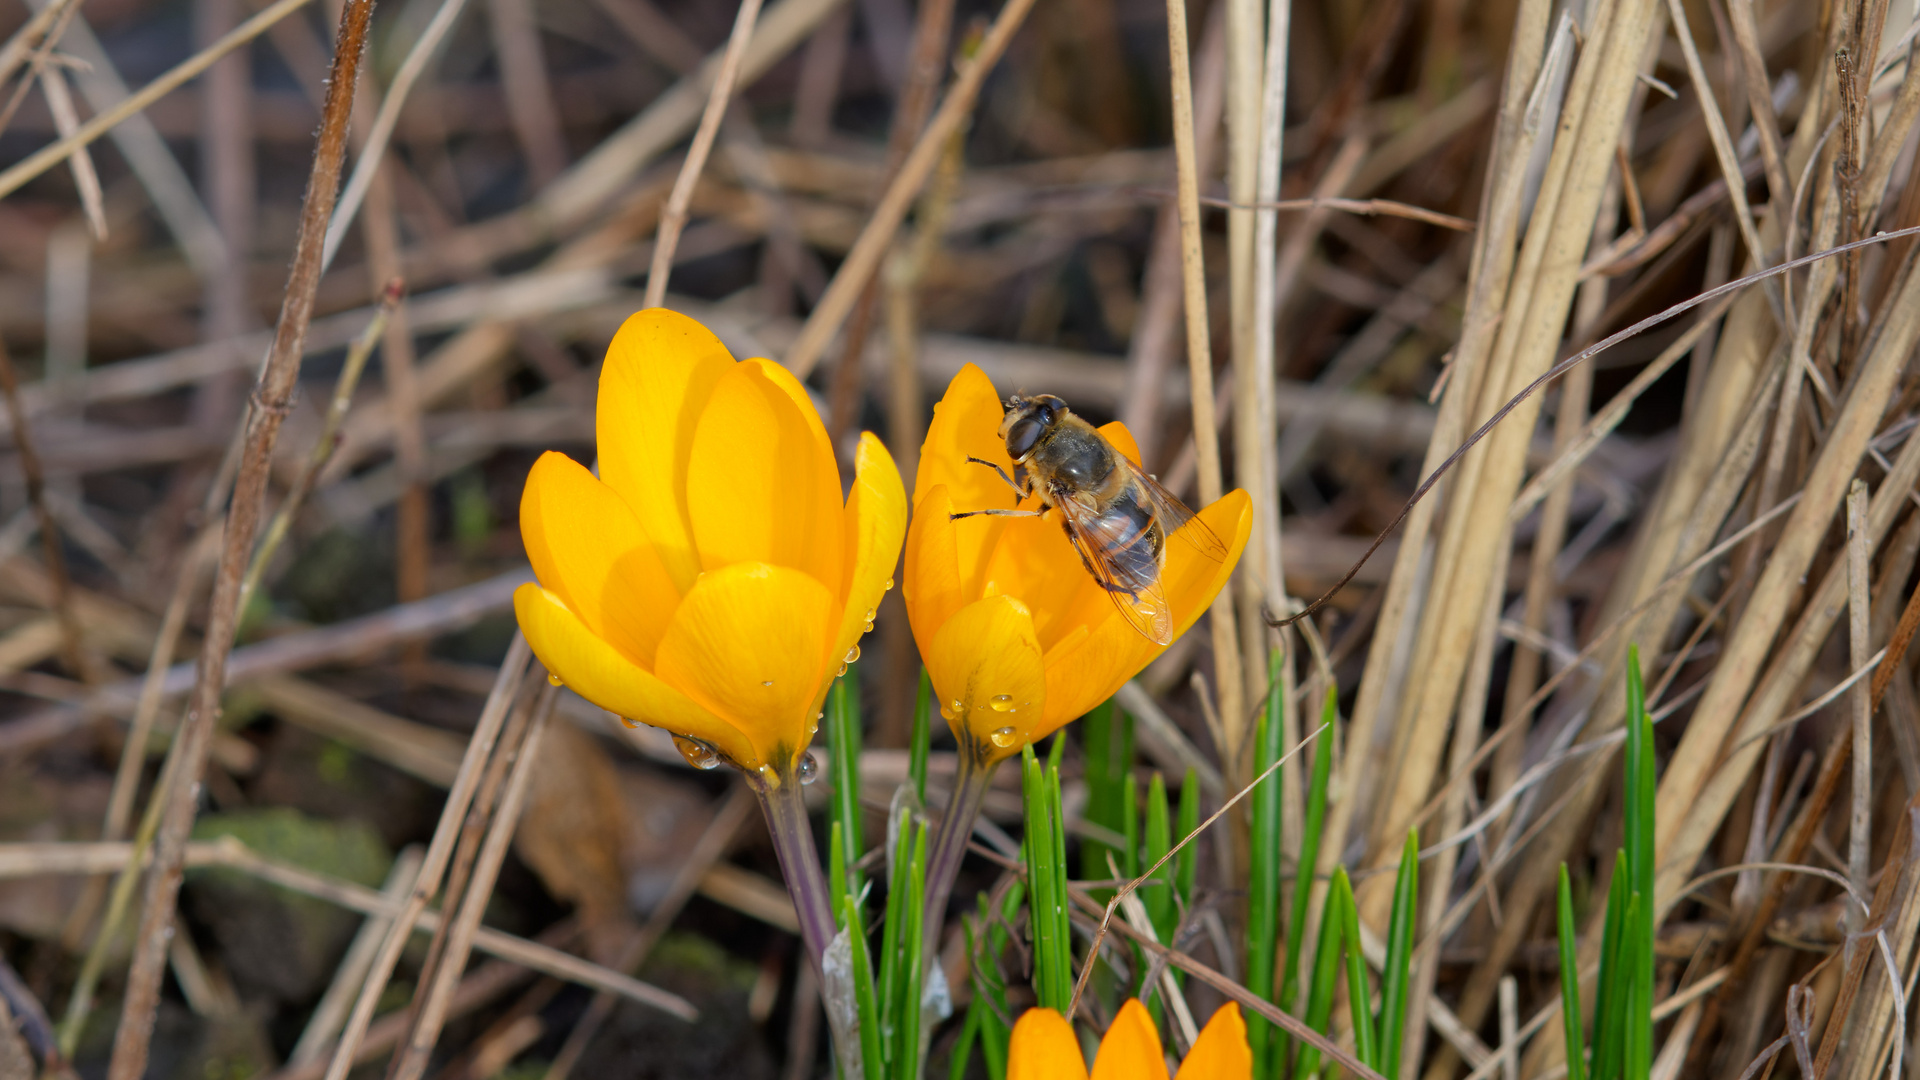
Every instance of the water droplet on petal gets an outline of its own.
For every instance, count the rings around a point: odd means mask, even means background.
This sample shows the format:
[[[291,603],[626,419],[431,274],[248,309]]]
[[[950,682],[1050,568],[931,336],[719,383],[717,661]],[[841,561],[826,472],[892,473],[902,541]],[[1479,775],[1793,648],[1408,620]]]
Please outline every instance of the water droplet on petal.
[[[719,753],[710,746],[698,740],[675,734],[672,739],[676,748],[691,766],[704,771],[716,768],[721,760]]]
[[[894,588],[895,584],[893,577],[890,577],[885,580],[884,589],[889,591]]]
[[[1015,743],[1017,736],[1016,730],[1009,726],[994,730],[990,735],[990,740],[996,747],[1004,749],[1010,747]]]
[[[763,680],[760,685],[764,687],[772,687],[774,684],[773,680]]]
[[[811,785],[818,779],[819,773],[818,761],[811,751],[802,754],[796,768],[796,775],[802,785]]]
[[[839,665],[836,675],[839,676],[844,676],[848,670],[848,664],[844,663]]]
[[[947,715],[949,719],[956,718],[962,714],[965,708],[963,703],[957,699],[953,699],[947,709],[943,709],[943,714]]]
[[[865,614],[864,621],[868,623],[870,627],[876,616],[876,610],[869,608]]]
[[[874,627],[874,622],[869,621],[864,624],[863,633],[873,632]]]
[[[860,658],[861,652],[859,647],[856,643],[848,652],[845,657],[846,663],[851,663],[856,661]]]
[[[563,685],[563,681],[558,674],[550,672],[547,676],[547,680],[552,686],[559,687]]]
[[[992,710],[998,712],[1011,712],[1014,708],[1010,695],[1002,694],[993,696],[990,700],[989,705]]]

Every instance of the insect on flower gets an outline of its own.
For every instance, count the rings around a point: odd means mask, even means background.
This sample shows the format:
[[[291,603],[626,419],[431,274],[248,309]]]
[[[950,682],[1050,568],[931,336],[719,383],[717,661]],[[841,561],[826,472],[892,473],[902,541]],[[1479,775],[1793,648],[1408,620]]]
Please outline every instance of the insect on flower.
[[[1011,477],[995,462],[970,456],[966,460],[995,470],[1022,501],[1038,495],[1039,509],[982,509],[949,514],[952,521],[975,516],[1044,517],[1057,508],[1066,534],[1084,566],[1135,630],[1159,646],[1169,645],[1173,636],[1172,612],[1162,583],[1168,535],[1179,535],[1211,561],[1224,562],[1229,550],[1216,534],[1170,492],[1113,446],[1094,426],[1073,413],[1062,398],[1049,394],[1010,397],[998,432],[1015,467]]]

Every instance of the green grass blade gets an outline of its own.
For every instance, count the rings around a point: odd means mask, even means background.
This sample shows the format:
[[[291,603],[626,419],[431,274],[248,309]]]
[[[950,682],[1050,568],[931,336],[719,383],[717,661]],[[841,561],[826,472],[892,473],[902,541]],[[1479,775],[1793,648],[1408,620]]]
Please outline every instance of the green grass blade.
[[[1590,1080],[1615,1080],[1620,1071],[1625,1043],[1625,958],[1622,951],[1628,896],[1628,874],[1625,850],[1618,850],[1609,888],[1602,940],[1602,951],[1593,1024],[1593,1052]]]
[[[848,674],[837,679],[829,691],[826,712],[834,789],[829,824],[830,832],[844,832],[846,865],[850,866],[858,862],[864,852],[864,837],[859,800],[861,739],[860,704],[857,686],[857,669],[850,664]],[[849,873],[843,886],[848,894],[859,895],[862,885],[858,870]]]
[[[1172,845],[1172,823],[1166,786],[1163,776],[1157,772],[1151,776],[1148,793],[1142,864],[1149,868],[1166,856]],[[1175,867],[1169,859],[1152,880],[1142,886],[1141,895],[1157,937],[1163,944],[1168,943],[1176,928],[1178,912],[1174,897],[1175,881]]]
[[[1652,1061],[1652,980],[1650,963],[1643,972],[1636,960],[1625,982],[1624,1024],[1626,1039],[1623,1067],[1626,1080],[1643,1080],[1649,1075]],[[1637,944],[1641,938],[1650,938],[1650,907],[1640,892],[1630,893],[1623,922],[1625,942],[1630,957],[1639,951]]]
[[[1176,838],[1183,838],[1192,834],[1199,824],[1200,790],[1196,770],[1190,766],[1183,777],[1178,808]],[[1190,843],[1180,849],[1174,858],[1176,886],[1182,907],[1191,909],[1197,877],[1196,843]]]
[[[930,719],[932,708],[932,686],[928,671],[923,667],[920,673],[910,743],[909,774],[919,803],[925,806],[927,769],[931,735],[930,728]]]
[[[1305,1021],[1310,1028],[1322,1034],[1328,1033],[1333,999],[1338,978],[1341,935],[1341,920],[1332,914],[1332,891],[1326,909],[1323,913],[1309,988]],[[1302,1044],[1299,1065],[1294,1074],[1298,1077],[1309,1076],[1318,1070],[1321,1054],[1316,1047]],[[1334,877],[1335,882],[1345,882],[1345,868],[1337,868]]]
[[[1140,850],[1141,842],[1139,822],[1138,785],[1135,777],[1127,776],[1120,786],[1122,797],[1122,834],[1125,839],[1125,849],[1118,861],[1122,877],[1132,879],[1140,873]],[[1101,877],[1111,876],[1111,870],[1103,870]]]
[[[1028,872],[1030,921],[1034,950],[1034,986],[1039,1005],[1064,1012],[1071,991],[1070,977],[1061,974],[1071,970],[1070,943],[1063,934],[1065,919],[1065,875],[1058,832],[1058,775],[1044,770],[1028,745],[1022,751],[1025,834],[1024,856]]]
[[[1250,838],[1246,947],[1246,986],[1255,994],[1272,1002],[1279,991],[1275,974],[1282,853],[1281,834],[1282,778],[1277,770],[1256,785],[1250,796]],[[1284,752],[1282,733],[1284,729],[1283,654],[1275,647],[1269,656],[1269,688],[1266,707],[1256,720],[1252,768],[1254,776],[1263,775]],[[1266,1019],[1250,1013],[1246,1018],[1248,1040],[1253,1062],[1253,1076],[1264,1077],[1270,1075],[1273,1029]]]
[[[1567,1080],[1585,1080],[1586,1059],[1581,1018],[1577,945],[1570,880],[1566,864],[1562,862],[1559,867],[1557,897],[1557,923],[1562,1001],[1562,1010],[1567,1066]]]
[[[1287,946],[1282,970],[1278,1004],[1283,1010],[1292,1010],[1297,997],[1300,966],[1298,958],[1304,948],[1310,898],[1326,814],[1332,759],[1332,733],[1330,725],[1337,719],[1338,700],[1337,689],[1330,686],[1324,700],[1320,724],[1328,729],[1315,739],[1311,748],[1313,755],[1302,828],[1301,849],[1295,875],[1287,929]],[[1289,1039],[1281,1032],[1275,1060],[1285,1060]]]
[[[848,893],[846,847],[842,823],[835,821],[829,824],[829,868],[828,883],[831,908],[838,920],[844,910],[844,901]],[[843,930],[846,925],[843,921],[840,926]]]
[[[1417,916],[1419,851],[1417,830],[1409,830],[1397,874],[1389,924],[1387,949],[1382,979],[1382,1000],[1378,1028],[1380,1047],[1379,1071],[1389,1077],[1398,1076],[1410,982],[1413,948]]]
[[[857,896],[847,896],[843,902],[842,917],[850,940],[856,1008],[860,1026],[860,1048],[865,1076],[884,1077],[883,1039],[875,986],[867,946],[864,924]]]
[[[925,821],[919,821],[913,829],[912,855],[907,865],[903,899],[907,904],[900,966],[903,970],[898,999],[894,1002],[895,1030],[894,1048],[890,1058],[895,1076],[900,1080],[917,1080],[920,1065],[921,1001],[924,981],[923,942],[924,937],[923,908],[928,837]]]
[[[1336,875],[1329,901],[1329,910],[1322,918],[1336,918],[1340,921],[1343,950],[1346,959],[1350,1013],[1355,1041],[1355,1053],[1360,1061],[1380,1071],[1379,1047],[1371,1013],[1370,994],[1360,936],[1356,902],[1347,876],[1342,873]]]
[[[914,907],[907,903],[913,842],[915,834],[909,809],[901,806],[897,823],[892,871],[883,920],[882,942],[884,951],[880,959],[879,1005],[885,1045],[890,1052],[895,1043],[892,1036],[902,1020],[897,1008],[903,982],[907,976],[905,964],[908,948],[905,938]]]
[[[1054,925],[1053,935],[1058,947],[1051,953],[1055,968],[1054,981],[1058,989],[1058,1003],[1055,1008],[1064,1013],[1070,1000],[1073,982],[1069,904],[1066,891],[1067,865],[1065,850],[1065,815],[1063,810],[1060,771],[1066,737],[1064,730],[1056,736],[1050,750],[1045,782],[1050,821],[1049,833],[1054,847],[1052,864],[1056,876],[1051,886],[1051,896]]]

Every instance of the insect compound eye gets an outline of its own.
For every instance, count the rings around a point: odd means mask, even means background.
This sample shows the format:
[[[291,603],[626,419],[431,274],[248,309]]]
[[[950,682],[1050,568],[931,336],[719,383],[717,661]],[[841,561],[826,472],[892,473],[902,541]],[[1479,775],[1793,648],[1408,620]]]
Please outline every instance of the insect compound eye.
[[[1009,455],[1016,459],[1022,458],[1031,450],[1038,439],[1044,427],[1042,420],[1030,416],[1019,419],[1009,428],[1006,438],[1006,444]]]
[[[1056,413],[1054,407],[1050,405],[1040,405],[1037,411],[1037,420],[1042,427],[1050,426],[1056,421]]]

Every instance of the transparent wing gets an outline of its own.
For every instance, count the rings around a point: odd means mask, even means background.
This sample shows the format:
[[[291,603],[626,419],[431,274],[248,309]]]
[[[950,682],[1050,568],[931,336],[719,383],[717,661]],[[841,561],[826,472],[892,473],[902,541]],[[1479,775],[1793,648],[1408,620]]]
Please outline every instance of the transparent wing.
[[[1213,531],[1174,495],[1123,454],[1115,454],[1116,458],[1122,467],[1130,471],[1152,504],[1152,510],[1165,535],[1182,537],[1203,555],[1217,562],[1224,562],[1228,553],[1227,546]]]
[[[1172,643],[1172,618],[1160,577],[1165,558],[1160,545],[1146,533],[1157,524],[1153,508],[1119,503],[1103,513],[1092,510],[1077,499],[1062,499],[1059,507],[1069,537],[1087,569],[1112,600],[1121,614],[1142,636],[1162,646]]]

